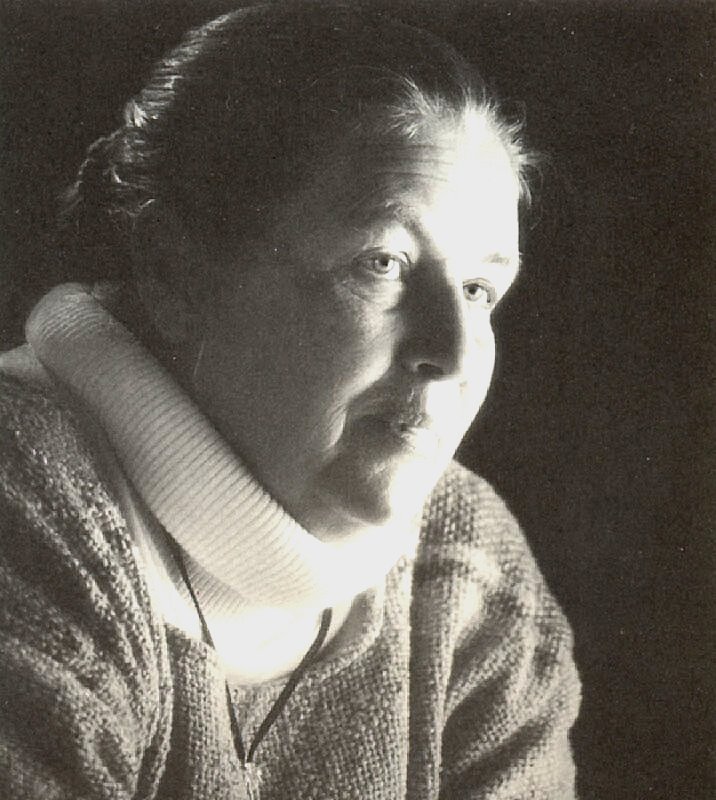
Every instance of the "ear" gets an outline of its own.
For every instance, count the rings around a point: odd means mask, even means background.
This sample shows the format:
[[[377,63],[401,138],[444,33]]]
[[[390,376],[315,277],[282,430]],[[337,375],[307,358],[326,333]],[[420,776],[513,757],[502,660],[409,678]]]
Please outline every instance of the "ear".
[[[199,298],[191,291],[192,277],[200,267],[199,255],[174,213],[166,206],[157,201],[152,201],[145,206],[134,221],[130,242],[130,251],[135,282],[145,316],[160,337],[169,344],[178,345],[187,343],[194,337],[200,318]]]

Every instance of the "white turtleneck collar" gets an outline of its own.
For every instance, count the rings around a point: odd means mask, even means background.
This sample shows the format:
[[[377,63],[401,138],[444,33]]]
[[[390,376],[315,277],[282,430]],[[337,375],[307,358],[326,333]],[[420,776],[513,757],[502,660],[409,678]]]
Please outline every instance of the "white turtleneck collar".
[[[54,289],[37,304],[26,325],[27,339],[41,363],[87,405],[98,420],[122,466],[145,505],[195,562],[198,574],[203,571],[254,605],[270,607],[317,608],[341,604],[379,582],[398,559],[415,544],[416,531],[372,529],[326,544],[307,532],[259,485],[202,412],[134,336],[81,285],[67,284]]]

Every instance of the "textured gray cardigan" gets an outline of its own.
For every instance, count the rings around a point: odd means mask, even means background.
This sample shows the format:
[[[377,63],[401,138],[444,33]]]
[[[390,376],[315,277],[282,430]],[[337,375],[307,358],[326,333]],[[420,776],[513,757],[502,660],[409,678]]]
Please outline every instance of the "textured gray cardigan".
[[[257,753],[264,775],[261,800],[346,800],[523,799],[564,800],[574,797],[574,769],[567,735],[578,708],[579,685],[572,659],[570,629],[547,589],[516,522],[488,484],[456,464],[448,470],[426,505],[417,556],[394,567],[382,588],[362,596],[364,626],[353,640],[329,648],[303,679]],[[108,480],[82,431],[81,419],[54,391],[0,374],[0,798],[219,800],[244,797],[230,733],[221,669],[213,651],[156,617],[127,527]],[[251,688],[233,687],[234,700],[248,740],[282,686],[282,680]]]

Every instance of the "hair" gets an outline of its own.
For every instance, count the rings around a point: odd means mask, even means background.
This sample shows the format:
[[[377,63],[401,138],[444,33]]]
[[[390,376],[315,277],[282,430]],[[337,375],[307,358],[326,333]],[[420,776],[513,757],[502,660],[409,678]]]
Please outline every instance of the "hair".
[[[422,135],[431,122],[460,117],[471,110],[482,115],[507,152],[519,180],[523,198],[530,199],[525,174],[532,160],[521,141],[520,125],[503,120],[496,103],[488,97],[482,78],[452,47],[426,31],[398,22],[381,13],[334,3],[310,2],[256,6],[233,11],[189,32],[184,41],[158,62],[141,92],[126,104],[122,126],[91,144],[73,185],[67,191],[62,216],[61,254],[71,261],[76,278],[128,279],[127,242],[134,219],[150,204],[158,202],[170,207],[188,234],[205,243],[256,234],[275,203],[300,185],[311,166],[338,140],[413,139]]]

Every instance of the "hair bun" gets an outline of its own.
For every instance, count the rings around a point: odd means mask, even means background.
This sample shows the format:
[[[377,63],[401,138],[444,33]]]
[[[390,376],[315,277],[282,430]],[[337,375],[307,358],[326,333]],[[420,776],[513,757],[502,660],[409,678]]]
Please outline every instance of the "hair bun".
[[[117,140],[123,132],[122,127],[108,135],[99,137],[88,147],[85,157],[78,170],[74,184],[65,192],[65,213],[70,214],[80,202],[97,209],[105,208],[111,195],[110,184],[119,182],[115,169],[115,157]]]

